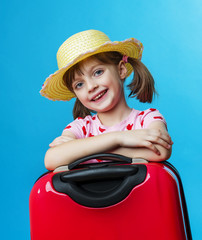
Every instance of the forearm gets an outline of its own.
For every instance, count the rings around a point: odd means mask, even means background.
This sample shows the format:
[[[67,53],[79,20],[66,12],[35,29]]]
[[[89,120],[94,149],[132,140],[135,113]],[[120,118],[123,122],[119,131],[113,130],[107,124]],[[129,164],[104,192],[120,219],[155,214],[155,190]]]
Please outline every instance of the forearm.
[[[75,139],[64,143],[52,148],[48,149],[45,156],[45,165],[47,169],[52,170],[59,166],[64,165],[66,165],[82,157],[93,154],[102,152],[106,152],[119,147],[119,142],[118,144],[117,137],[118,133],[116,132],[112,132],[114,133],[108,133],[92,137],[81,139]]]
[[[92,137],[81,139],[77,139],[73,136],[69,135],[68,140],[60,139],[59,145],[53,145],[47,152],[45,156],[45,165],[47,169],[51,170],[57,167],[62,165],[66,165],[80,158],[97,153],[110,152],[118,153],[124,155],[134,158],[143,158],[149,161],[162,161],[168,159],[170,155],[172,142],[169,135],[165,130],[153,129],[141,129],[139,130],[132,130],[128,131],[104,133],[104,134]]]
[[[148,161],[160,162],[169,159],[170,156],[172,151],[172,148],[168,149],[165,148],[156,144],[155,145],[158,150],[159,150],[160,154],[160,155],[157,154],[151,150],[147,148],[143,147],[128,148],[124,147],[119,147],[109,152],[111,153],[119,154],[132,158],[140,158],[144,159]]]

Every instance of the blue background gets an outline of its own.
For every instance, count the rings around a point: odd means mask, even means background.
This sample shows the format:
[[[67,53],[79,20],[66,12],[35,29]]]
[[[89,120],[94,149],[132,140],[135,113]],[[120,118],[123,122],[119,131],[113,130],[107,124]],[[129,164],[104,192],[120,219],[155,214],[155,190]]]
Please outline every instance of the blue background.
[[[45,171],[43,159],[49,143],[57,136],[72,118],[71,114],[73,102],[56,102],[50,101],[40,96],[39,91],[46,77],[57,69],[56,54],[58,48],[66,38],[77,32],[89,29],[97,29],[103,31],[113,40],[123,40],[127,38],[134,37],[142,41],[144,45],[143,61],[152,73],[156,81],[157,89],[160,95],[151,105],[139,103],[135,100],[128,100],[130,106],[139,109],[150,107],[157,107],[166,118],[170,133],[174,141],[173,152],[170,162],[179,170],[183,182],[188,208],[193,236],[193,240],[202,239],[202,191],[201,171],[202,167],[201,146],[201,79],[202,74],[201,65],[202,43],[202,6],[200,0],[172,0],[166,1],[154,0],[96,1],[40,0],[30,1],[14,0],[6,1],[0,1],[1,49],[0,53],[1,81],[0,95],[1,101],[1,170],[0,179],[1,183],[0,212],[1,239],[30,239],[29,218],[29,194],[36,178]]]

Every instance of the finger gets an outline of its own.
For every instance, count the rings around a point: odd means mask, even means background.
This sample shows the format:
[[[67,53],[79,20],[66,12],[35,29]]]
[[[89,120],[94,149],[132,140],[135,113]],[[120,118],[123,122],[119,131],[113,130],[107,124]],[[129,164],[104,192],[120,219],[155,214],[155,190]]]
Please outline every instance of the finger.
[[[50,147],[54,147],[64,143],[64,141],[55,141],[50,144],[49,145]]]
[[[51,148],[55,146],[55,144],[54,143],[50,143],[49,146],[50,148],[51,146]]]
[[[49,147],[54,147],[58,145],[59,145],[58,142],[55,141],[51,143],[50,142]]]
[[[53,147],[61,144],[67,142],[71,140],[72,140],[74,139],[67,137],[62,136],[55,138],[52,143],[49,144],[50,147]]]
[[[170,144],[162,138],[161,138],[157,136],[148,136],[147,139],[149,142],[155,143],[162,146],[167,149],[170,149],[171,148],[171,144]]]
[[[54,138],[53,142],[50,143],[49,146],[52,147],[56,146],[64,142],[61,138],[62,137],[59,137],[55,139]]]
[[[169,144],[172,145],[173,144],[172,140],[170,136],[166,131],[165,133],[163,133],[161,134],[161,138]]]
[[[55,142],[61,138],[62,137],[58,137],[54,139],[51,143],[51,144]]]
[[[173,143],[170,136],[166,131],[162,131],[159,129],[152,129],[150,133],[150,136],[153,136],[159,139],[161,139],[168,143],[168,144],[172,145]]]
[[[148,141],[145,141],[144,143],[145,147],[151,150],[158,155],[160,155],[160,152],[159,151],[152,142]]]

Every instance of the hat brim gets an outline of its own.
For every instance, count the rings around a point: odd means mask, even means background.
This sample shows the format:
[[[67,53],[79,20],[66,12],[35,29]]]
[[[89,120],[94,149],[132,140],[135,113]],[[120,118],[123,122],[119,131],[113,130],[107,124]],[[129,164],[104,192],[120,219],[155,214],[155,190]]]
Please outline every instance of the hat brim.
[[[42,96],[54,101],[57,100],[67,101],[76,96],[73,93],[64,85],[63,80],[63,76],[67,70],[77,63],[89,57],[98,53],[113,51],[115,51],[119,52],[124,55],[141,60],[143,48],[143,46],[141,42],[133,38],[131,38],[124,41],[107,42],[99,47],[90,51],[84,53],[80,55],[64,67],[58,70],[53,74],[52,74],[48,77],[44,83],[40,92]],[[128,63],[126,63],[127,73],[127,77],[131,74],[133,70],[132,66]]]

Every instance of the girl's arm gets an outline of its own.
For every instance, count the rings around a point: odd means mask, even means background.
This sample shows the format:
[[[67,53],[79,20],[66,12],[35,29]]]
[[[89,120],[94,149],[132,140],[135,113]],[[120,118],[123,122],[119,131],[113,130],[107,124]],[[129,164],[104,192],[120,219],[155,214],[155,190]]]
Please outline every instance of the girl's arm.
[[[118,144],[116,138],[116,132],[103,134],[97,136],[80,139],[76,139],[73,133],[69,132],[70,131],[65,131],[62,136],[54,140],[50,145],[51,146],[46,153],[45,158],[45,165],[47,169],[52,170],[59,166],[64,165],[66,165],[82,157],[97,153],[109,151],[113,149],[118,147]]]
[[[50,170],[54,169],[59,166],[68,164],[82,157],[96,153],[107,152],[119,153],[120,154],[135,158],[135,157],[142,158],[153,161],[160,161],[165,160],[165,157],[168,156],[171,148],[172,142],[167,132],[164,124],[157,120],[156,123],[152,123],[147,129],[134,130],[119,132],[113,132],[107,133],[93,137],[86,138],[82,139],[76,139],[73,133],[68,131],[64,132],[62,136],[56,139],[50,144],[51,148],[47,152],[45,156],[45,164],[46,168]]]
[[[167,146],[165,145],[154,143],[154,141],[155,139],[149,143],[152,143],[153,142],[157,150],[158,148],[158,150],[160,154],[156,154],[156,152],[152,151],[150,148],[144,147],[129,148],[123,147],[118,148],[112,151],[111,152],[111,153],[115,153],[127,156],[133,158],[141,158],[145,159],[149,161],[153,161],[158,162],[168,160],[171,155],[172,149],[172,145],[173,143],[170,137],[168,137]],[[148,129],[155,129],[160,132],[159,133],[160,135],[163,134],[168,134],[167,131],[165,124],[161,121],[154,121],[149,125]],[[161,137],[157,134],[156,136],[152,136],[157,139],[156,140]],[[161,141],[161,139],[158,140]]]

